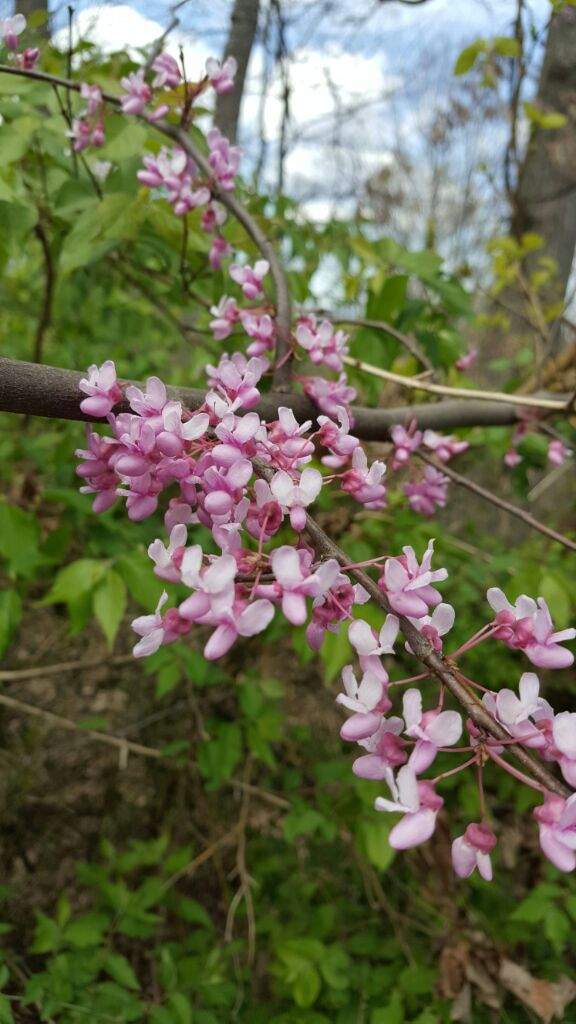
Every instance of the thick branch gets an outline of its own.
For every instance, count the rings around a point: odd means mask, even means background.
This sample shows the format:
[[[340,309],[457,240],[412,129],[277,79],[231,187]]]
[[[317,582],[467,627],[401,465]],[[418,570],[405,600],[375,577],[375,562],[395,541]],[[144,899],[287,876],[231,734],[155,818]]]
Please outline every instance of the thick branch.
[[[84,373],[0,357],[0,412],[9,412],[45,417],[80,421],[93,420],[79,409],[79,382]],[[378,408],[353,407],[354,432],[360,439],[380,441],[387,439],[391,427],[399,423],[407,425],[414,418],[422,429],[448,430],[468,426],[504,426],[517,423],[517,412],[514,406],[485,402],[442,402],[382,409]],[[291,393],[270,392],[263,395],[257,410],[268,420],[276,418],[278,407],[289,406],[300,421],[318,416],[319,409],[305,396]],[[179,400],[191,410],[199,408],[205,400],[205,390],[173,387],[168,389],[171,398]],[[125,400],[115,408],[117,412],[129,410]],[[142,387],[142,382],[129,382]]]
[[[508,514],[523,521],[526,525],[571,550],[576,552],[576,543],[538,520],[529,513],[502,498],[468,478],[458,473],[444,464],[419,451],[418,456],[425,462],[432,466],[459,485],[504,511]]]

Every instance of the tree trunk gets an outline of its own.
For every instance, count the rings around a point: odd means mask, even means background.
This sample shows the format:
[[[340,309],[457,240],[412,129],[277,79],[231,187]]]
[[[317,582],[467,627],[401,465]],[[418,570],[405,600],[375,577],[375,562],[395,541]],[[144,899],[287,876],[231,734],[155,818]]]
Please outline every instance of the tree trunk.
[[[33,26],[33,31],[46,38],[49,38],[49,21],[48,0],[15,0],[14,5],[14,13],[21,13],[28,19],[37,12],[41,12],[45,17],[40,24]]]
[[[247,70],[258,24],[259,0],[234,0],[234,6],[232,11],[228,38],[222,59],[232,56],[236,59],[238,65],[233,91],[217,97],[214,123],[233,144],[237,139],[241,105]]]
[[[512,233],[517,237],[527,231],[535,232],[545,238],[546,254],[554,258],[558,267],[557,298],[564,297],[571,270],[576,242],[576,8],[566,7],[551,19],[535,105],[544,112],[562,113],[566,118],[565,126],[556,130],[534,128],[520,172],[517,193],[517,204],[512,220]]]

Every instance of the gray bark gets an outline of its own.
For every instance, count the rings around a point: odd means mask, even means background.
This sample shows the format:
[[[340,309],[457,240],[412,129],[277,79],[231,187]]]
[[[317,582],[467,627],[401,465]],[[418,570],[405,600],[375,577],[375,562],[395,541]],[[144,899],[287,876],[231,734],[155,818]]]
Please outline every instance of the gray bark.
[[[236,59],[238,65],[233,91],[217,97],[214,123],[233,144],[237,140],[241,106],[248,65],[257,30],[259,9],[259,0],[235,0],[231,16],[229,34],[222,59],[232,56]]]

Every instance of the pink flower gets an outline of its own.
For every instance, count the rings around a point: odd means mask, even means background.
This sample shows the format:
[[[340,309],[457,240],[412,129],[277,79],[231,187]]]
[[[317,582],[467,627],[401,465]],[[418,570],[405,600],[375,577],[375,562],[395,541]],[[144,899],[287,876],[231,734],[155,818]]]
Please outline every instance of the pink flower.
[[[286,544],[273,551],[271,557],[271,565],[281,596],[282,610],[287,619],[294,625],[302,625],[307,617],[305,597],[317,597],[327,591],[340,573],[338,563],[333,559],[323,562],[314,573],[309,573],[307,563],[309,559],[305,558],[306,552],[301,552]]]
[[[113,361],[107,359],[100,368],[94,364],[88,368],[88,378],[82,378],[79,382],[79,389],[89,397],[81,401],[80,406],[81,410],[88,415],[99,418],[103,418],[109,414],[116,403],[120,401],[122,393],[117,381],[115,365]]]
[[[354,761],[352,767],[354,774],[359,777],[372,780],[385,780],[392,790],[394,784],[394,777],[393,770],[406,763],[407,756],[404,750],[405,741],[400,738],[400,734],[403,730],[404,724],[402,719],[395,715],[387,719],[382,717],[378,728],[375,733],[357,742],[369,752]]]
[[[276,501],[268,483],[260,478],[253,483],[254,499],[250,504],[247,512],[245,524],[247,530],[253,537],[267,541],[280,529],[284,516],[280,504]]]
[[[328,416],[320,416],[316,419],[321,429],[317,432],[317,442],[333,454],[322,457],[322,463],[332,468],[339,468],[347,463],[355,450],[360,444],[359,440],[350,434],[350,420],[345,407],[338,407],[338,426]]]
[[[208,258],[211,269],[216,270],[220,269],[223,259],[228,257],[231,255],[232,251],[230,244],[221,236],[217,235],[213,241],[210,249]]]
[[[277,458],[279,452],[288,462],[292,468],[309,461],[314,452],[314,445],[312,441],[302,436],[309,431],[312,424],[309,419],[300,425],[291,409],[286,407],[278,407],[278,421],[270,426],[268,438],[269,442],[276,447],[275,457],[277,462],[282,460]]]
[[[15,59],[18,66],[26,70],[33,70],[37,63],[40,55],[40,50],[36,47],[24,49],[22,52],[15,55]]]
[[[335,331],[332,324],[326,320],[317,325],[316,317],[311,315],[297,325],[296,332],[296,339],[299,345],[307,351],[310,359],[316,365],[322,364],[337,372],[343,369],[342,357],[347,355],[348,350],[347,346],[348,336],[342,331]]]
[[[395,785],[390,787],[394,800],[378,797],[375,802],[375,809],[379,811],[400,812],[405,816],[392,829],[389,836],[389,843],[394,849],[403,850],[419,845],[427,841],[434,832],[438,813],[445,801],[435,792],[432,782],[418,781],[409,765],[405,765],[399,769]]]
[[[179,66],[176,60],[169,53],[160,53],[154,60],[152,64],[152,70],[157,73],[152,83],[153,88],[158,88],[165,87],[171,89],[177,88],[181,80],[181,74]]]
[[[228,140],[216,127],[208,132],[207,139],[210,152],[209,161],[214,177],[221,189],[225,191],[230,191],[234,189],[234,178],[238,171],[241,152],[237,146],[231,146]]]
[[[98,86],[85,83],[82,83],[80,87],[80,96],[87,101],[85,115],[92,117],[99,113],[102,103],[102,92]]]
[[[101,120],[93,121],[88,121],[81,119],[73,119],[71,131],[67,133],[73,141],[73,148],[75,152],[81,152],[89,147],[93,147],[97,148],[103,145],[105,140],[103,124]]]
[[[432,571],[431,566],[434,549],[434,539],[429,541],[420,566],[417,560],[413,548],[405,545],[402,556],[387,559],[379,585],[385,592],[393,610],[399,614],[419,618],[427,615],[429,606],[433,607],[440,603],[442,595],[430,584],[447,579],[448,573],[445,568]]]
[[[148,548],[148,555],[155,564],[154,571],[157,576],[167,581],[178,582],[181,576],[180,568],[187,538],[187,530],[185,525],[179,524],[173,526],[170,534],[168,547],[160,539],[156,539]]]
[[[4,44],[9,50],[16,51],[18,48],[18,36],[25,30],[27,23],[26,19],[23,14],[18,13],[6,19],[0,21],[0,32],[2,36]]]
[[[454,870],[457,876],[461,878],[469,877],[477,867],[481,877],[488,881],[492,880],[492,867],[490,855],[496,844],[496,837],[490,828],[484,823],[472,823],[466,827],[464,835],[457,837],[452,843],[452,861]]]
[[[214,617],[218,622],[217,627],[204,648],[204,656],[209,660],[215,660],[228,652],[238,637],[251,637],[265,630],[274,616],[274,605],[266,599],[259,599],[249,603],[243,599],[237,599],[230,607],[221,609]]]
[[[555,716],[552,723],[552,734],[557,753],[557,757],[563,776],[572,787],[576,787],[576,713],[565,711]]]
[[[508,468],[513,468],[523,462],[523,458],[522,457],[515,448],[510,448],[504,456],[503,460],[505,464]]]
[[[569,872],[576,868],[576,793],[571,795],[566,801],[561,797],[551,793],[547,793],[543,804],[536,808],[533,813],[539,824],[540,843],[543,853],[559,870]]]
[[[125,92],[125,95],[121,97],[121,106],[123,113],[131,115],[139,115],[143,114],[147,104],[150,100],[152,96],[152,89],[144,80],[144,70],[141,69],[121,79],[121,85]]]
[[[335,701],[354,713],[342,726],[340,733],[342,739],[353,742],[361,740],[371,736],[378,730],[382,719],[382,712],[391,705],[387,698],[385,684],[382,678],[369,671],[365,671],[359,685],[352,668],[350,665],[343,667],[342,676],[345,692],[338,695]]]
[[[156,421],[157,426],[162,422],[161,415],[163,410],[168,401],[166,387],[159,378],[152,376],[147,379],[145,392],[133,385],[126,388],[126,397],[135,413],[144,418],[149,418]]]
[[[457,369],[461,371],[465,371],[471,368],[477,362],[479,351],[477,347],[471,348],[464,354],[457,359],[454,364]]]
[[[226,339],[230,334],[235,323],[239,321],[240,313],[235,299],[223,296],[220,300],[217,306],[212,306],[210,310],[214,318],[210,323],[210,327],[213,332],[216,341],[221,341]]]
[[[570,455],[571,451],[565,446],[561,440],[557,439],[552,439],[549,444],[547,455],[548,459],[553,465],[558,466],[562,465]]]
[[[413,452],[417,450],[422,441],[422,432],[417,429],[416,420],[412,420],[407,429],[401,425],[396,425],[391,428],[390,433],[394,446],[394,451],[391,469],[395,471],[403,467],[408,463]]]
[[[468,442],[459,440],[453,436],[444,436],[431,430],[425,430],[423,436],[423,443],[428,448],[443,462],[447,462],[454,456],[467,450],[469,446]]]
[[[132,622],[132,628],[143,639],[139,640],[133,649],[133,657],[145,657],[154,653],[163,645],[172,643],[188,632],[190,628],[190,623],[181,618],[177,609],[173,608],[168,610],[163,617],[159,612],[168,598],[167,592],[163,592],[159,600],[156,611],[153,615],[140,616]]]
[[[428,641],[436,652],[441,652],[443,647],[442,638],[445,635],[452,629],[455,619],[455,610],[450,604],[442,603],[436,606],[431,616],[427,615],[417,618],[411,618],[410,620],[417,629]],[[413,653],[408,643],[406,643],[406,649],[409,653]]]
[[[347,409],[356,397],[357,393],[355,389],[347,384],[346,374],[342,373],[337,381],[333,381],[318,377],[302,378],[304,393],[327,415],[336,421],[341,406]]]
[[[351,622],[348,632],[349,641],[361,657],[379,656],[383,654],[394,654],[394,646],[399,630],[399,620],[395,615],[388,614],[383,625],[380,630],[378,636],[369,624],[360,618]]]
[[[212,388],[224,395],[232,403],[236,402],[238,406],[248,410],[260,402],[260,392],[256,386],[269,365],[266,360],[254,357],[247,360],[240,352],[235,352],[230,356],[223,354],[217,367],[209,365],[206,367],[209,383]]]
[[[289,512],[292,528],[299,532],[305,528],[306,522],[306,516],[305,509],[316,500],[322,487],[322,475],[318,470],[311,468],[304,468],[297,483],[287,472],[281,470],[276,472],[270,483],[271,491],[283,510]]]
[[[512,736],[518,738],[524,745],[535,748],[547,747],[548,739],[546,734],[552,724],[553,711],[549,703],[539,696],[539,678],[533,673],[524,673],[519,680],[519,696],[507,687],[497,692],[495,699],[491,694],[484,694],[483,702]],[[539,726],[543,727],[541,732]]]
[[[386,470],[385,463],[375,460],[369,470],[366,453],[362,447],[358,446],[352,452],[352,468],[343,474],[341,486],[342,490],[350,494],[359,502],[363,504],[369,509],[383,509],[386,504],[386,487],[381,482]]]
[[[369,595],[360,584],[352,585],[345,574],[340,573],[337,577],[335,582],[325,594],[315,599],[313,603],[312,617],[306,631],[306,638],[309,645],[313,650],[320,650],[324,640],[324,635],[327,630],[335,633],[339,633],[339,624],[350,615],[353,604],[365,604],[369,599]]]
[[[243,294],[247,299],[251,300],[255,299],[263,294],[262,283],[263,279],[269,271],[269,263],[265,260],[258,260],[253,267],[248,265],[242,267],[236,264],[232,265],[229,272],[232,279],[242,287]]]
[[[241,458],[250,458],[257,454],[258,444],[266,440],[266,428],[257,413],[248,413],[241,417],[237,417],[233,414],[226,416],[215,428],[216,435],[221,443],[217,444],[211,451],[212,458],[219,465],[227,467],[231,466]]]
[[[212,201],[203,212],[201,220],[202,228],[205,232],[210,233],[214,231],[218,227],[225,223],[227,216],[226,209],[219,203]]]
[[[219,95],[223,95],[231,91],[234,85],[234,79],[237,69],[237,63],[234,57],[229,56],[222,64],[214,58],[209,58],[206,62],[206,73],[215,91]]]
[[[493,636],[502,640],[510,647],[523,650],[532,663],[541,668],[560,669],[570,667],[574,661],[574,654],[559,644],[576,636],[576,629],[570,628],[555,632],[550,614],[546,601],[540,596],[537,601],[522,594],[513,606],[499,588],[490,588],[487,593],[488,602],[496,614],[494,621],[499,627]]]
[[[407,497],[411,509],[421,515],[431,516],[435,513],[436,509],[445,507],[447,496],[448,478],[433,466],[426,466],[422,475],[417,481],[407,481],[403,487],[404,492]]]
[[[260,316],[253,314],[248,311],[240,311],[240,319],[243,327],[248,336],[255,340],[247,347],[247,354],[251,356],[259,356],[274,348],[275,338],[275,321],[267,314]]]
[[[422,695],[418,689],[410,688],[403,696],[403,714],[406,727],[406,736],[418,740],[410,757],[409,763],[416,774],[419,774],[427,769],[435,758],[439,748],[455,745],[461,737],[462,729],[462,720],[458,711],[440,711],[436,709],[422,713]]]
[[[94,513],[102,513],[112,506],[116,500],[118,479],[110,464],[110,458],[117,448],[117,444],[112,438],[102,437],[87,427],[87,436],[88,448],[84,450],[76,450],[76,455],[86,462],[76,467],[76,473],[88,482],[79,489],[81,493],[97,494],[92,506]]]

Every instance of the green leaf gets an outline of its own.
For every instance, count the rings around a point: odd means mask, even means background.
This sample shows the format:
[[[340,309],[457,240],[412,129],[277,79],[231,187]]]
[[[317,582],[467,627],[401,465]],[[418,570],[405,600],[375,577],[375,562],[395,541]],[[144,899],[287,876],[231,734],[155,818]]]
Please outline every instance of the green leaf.
[[[35,517],[30,513],[4,502],[0,502],[0,555],[7,561],[9,574],[13,576],[28,577],[32,575],[37,566],[40,559],[39,552],[39,530]]]
[[[34,933],[34,939],[31,948],[32,952],[39,953],[51,952],[57,949],[60,945],[61,933],[58,923],[39,912],[36,914],[37,921]]]
[[[395,856],[395,852],[389,843],[389,835],[394,823],[386,818],[381,819],[361,821],[358,830],[358,834],[361,846],[371,864],[381,871],[387,870]]]
[[[474,42],[462,50],[455,63],[453,71],[454,75],[459,76],[464,74],[471,70],[480,54],[486,50],[486,44],[484,40],[479,39]]]
[[[4,994],[0,994],[0,1024],[14,1024],[14,1019],[11,1002]]]
[[[102,578],[106,570],[106,564],[103,560],[89,559],[79,559],[58,572],[51,588],[47,595],[42,599],[41,604],[74,603],[78,598],[91,592],[96,585]]]
[[[198,767],[205,779],[214,786],[218,786],[224,781],[230,779],[241,758],[242,750],[242,737],[240,727],[235,723],[214,723],[210,730],[213,734],[213,738],[201,744],[198,751]]]
[[[500,56],[513,58],[520,57],[521,49],[519,40],[513,37],[496,36],[492,42],[492,50]]]
[[[110,919],[105,915],[97,913],[90,913],[72,921],[64,930],[63,935],[64,940],[70,945],[77,948],[87,948],[97,946],[101,943],[103,934],[110,923]]]
[[[173,1018],[174,1024],[192,1024],[192,1008],[190,1003],[186,996],[178,992],[172,992],[168,999],[168,1004],[173,1012]]]
[[[8,647],[12,638],[18,627],[22,616],[22,603],[19,595],[14,589],[6,589],[0,592],[0,657],[4,654]]]
[[[549,607],[554,622],[561,628],[568,623],[571,617],[572,605],[571,595],[567,589],[565,583],[559,575],[547,572],[540,578],[539,589],[539,595],[545,599]]]
[[[94,612],[100,624],[108,642],[111,650],[126,608],[126,584],[120,575],[111,568],[95,590],[93,602]]]
[[[123,556],[115,562],[115,569],[122,577],[132,598],[145,610],[151,612],[155,609],[163,589],[162,582],[152,573],[150,560],[142,550],[135,550],[128,555]]]
[[[104,971],[117,982],[124,987],[134,990],[139,990],[140,986],[139,982],[128,960],[121,954],[111,952],[107,954],[106,958],[103,964]]]
[[[318,971],[314,965],[308,962],[304,962],[291,986],[292,995],[296,1005],[303,1008],[307,1008],[313,1005],[319,995],[321,987],[321,979]]]

